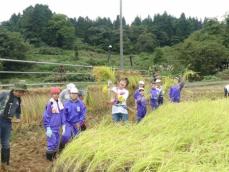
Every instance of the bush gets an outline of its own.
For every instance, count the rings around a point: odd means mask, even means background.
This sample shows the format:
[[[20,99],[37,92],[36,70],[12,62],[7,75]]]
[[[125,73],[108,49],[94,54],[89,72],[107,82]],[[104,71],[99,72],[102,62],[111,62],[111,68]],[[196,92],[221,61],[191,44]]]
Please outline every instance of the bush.
[[[208,76],[204,76],[203,79],[205,81],[215,81],[220,80],[220,78],[214,75],[206,75]]]
[[[51,47],[43,47],[39,49],[39,54],[50,55],[63,55],[63,50],[59,48]]]
[[[229,78],[229,69],[226,69],[222,71],[217,73],[216,76],[216,77],[224,80],[228,80]]]

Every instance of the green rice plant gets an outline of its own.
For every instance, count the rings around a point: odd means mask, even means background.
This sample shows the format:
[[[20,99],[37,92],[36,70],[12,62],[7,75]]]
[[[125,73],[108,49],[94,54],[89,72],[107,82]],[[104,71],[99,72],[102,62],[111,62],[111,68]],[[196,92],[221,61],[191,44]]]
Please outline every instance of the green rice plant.
[[[114,81],[115,79],[115,73],[112,69],[112,68],[104,66],[97,66],[99,67],[94,67],[92,71],[93,76],[95,77],[96,81],[100,82],[103,81],[107,81],[109,80]]]
[[[163,90],[167,93],[170,87],[175,84],[175,82],[173,78],[168,76],[163,76],[162,79],[163,86]]]
[[[161,107],[157,110],[149,114],[138,124],[133,124],[129,123],[123,124],[116,124],[104,122],[100,125],[81,134],[70,143],[67,146],[55,163],[52,172],[71,171],[82,171],[93,172],[98,171],[117,172],[115,171],[124,172],[130,171],[133,172],[152,171],[165,172],[172,171],[187,172],[185,171],[193,172],[204,171],[202,172],[216,171],[225,172],[229,170],[228,164],[229,158],[229,126],[228,116],[229,112],[228,103],[227,99],[211,101],[209,99],[196,102],[186,102],[178,104],[167,104]]]
[[[194,80],[199,78],[200,77],[197,72],[194,72],[196,71],[186,69],[183,74],[183,78],[188,81]]]

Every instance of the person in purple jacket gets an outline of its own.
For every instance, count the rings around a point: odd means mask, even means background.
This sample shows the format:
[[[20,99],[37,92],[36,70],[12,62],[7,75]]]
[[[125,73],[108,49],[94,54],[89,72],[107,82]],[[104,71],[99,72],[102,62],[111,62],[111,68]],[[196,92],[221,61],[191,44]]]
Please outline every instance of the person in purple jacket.
[[[139,91],[140,95],[138,96],[136,100],[137,106],[137,110],[136,119],[137,123],[141,121],[145,116],[147,111],[147,104],[146,100],[144,96],[144,88],[141,88],[140,86]]]
[[[139,95],[140,95],[139,88],[144,88],[145,84],[144,81],[139,81],[139,85],[134,94],[134,99],[136,100]]]
[[[139,83],[138,87],[135,91],[134,96],[135,104],[135,108],[137,108],[137,102],[136,101],[139,95],[140,95],[139,88],[144,88],[145,84],[144,81],[140,80],[142,81],[139,81]]]
[[[156,84],[153,80],[152,82],[151,85],[152,83],[152,88],[150,92],[150,103],[152,110],[153,110],[157,109],[159,105],[158,106],[159,91],[157,88]]]
[[[65,132],[62,136],[62,138],[61,143],[63,147],[70,141],[70,139],[79,134],[80,128],[83,123],[84,123],[86,115],[86,107],[82,101],[79,97],[79,92],[77,88],[73,88],[70,90],[70,94],[71,100],[66,101],[64,105],[65,108],[64,113],[66,121],[66,125]]]
[[[57,153],[59,146],[60,135],[59,131],[61,126],[63,126],[63,133],[65,129],[65,127],[64,122],[65,124],[64,111],[64,107],[59,98],[60,89],[57,87],[52,87],[50,92],[51,94],[51,98],[47,104],[44,112],[43,117],[44,126],[46,130],[47,141],[47,145],[46,158],[51,161],[56,157],[56,153]]]
[[[170,86],[169,94],[169,98],[171,102],[178,103],[180,102],[181,92],[181,91],[184,86],[184,81],[177,77],[175,79],[176,84],[171,87]]]

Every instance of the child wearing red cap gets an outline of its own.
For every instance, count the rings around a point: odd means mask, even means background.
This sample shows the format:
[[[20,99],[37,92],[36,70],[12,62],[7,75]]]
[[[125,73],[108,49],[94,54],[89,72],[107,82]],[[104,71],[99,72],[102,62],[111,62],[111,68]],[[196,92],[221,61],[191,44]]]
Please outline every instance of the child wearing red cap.
[[[61,126],[63,126],[63,134],[65,130],[65,124],[64,126],[65,121],[64,114],[64,107],[62,103],[59,98],[60,90],[58,87],[52,87],[50,91],[51,97],[47,104],[44,112],[43,117],[44,126],[46,130],[47,141],[47,145],[46,158],[51,161],[55,158],[56,152],[58,151],[60,136],[59,131]]]

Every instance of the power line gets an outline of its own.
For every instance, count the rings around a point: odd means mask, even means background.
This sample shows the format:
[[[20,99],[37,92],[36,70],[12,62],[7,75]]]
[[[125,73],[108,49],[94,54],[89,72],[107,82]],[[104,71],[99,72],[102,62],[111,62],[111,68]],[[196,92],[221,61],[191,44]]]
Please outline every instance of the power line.
[[[39,86],[54,85],[65,85],[69,83],[69,82],[52,82],[48,83],[40,83],[26,84],[24,85],[31,86]],[[73,83],[77,85],[84,84],[96,84],[97,83],[98,85],[98,82],[70,82]],[[15,85],[13,84],[0,84],[0,87],[12,87]]]
[[[80,67],[89,68],[93,68],[93,66],[87,65],[70,64],[61,63],[51,62],[46,62],[32,61],[22,60],[8,59],[4,58],[0,58],[0,61],[16,62],[20,63],[24,63],[39,64],[43,64],[56,65],[61,66],[59,65],[66,66]]]
[[[53,72],[31,72],[17,71],[0,71],[0,73],[11,74],[61,74],[65,75],[63,74],[70,75],[92,75],[89,73],[75,73],[71,72],[67,73]]]

